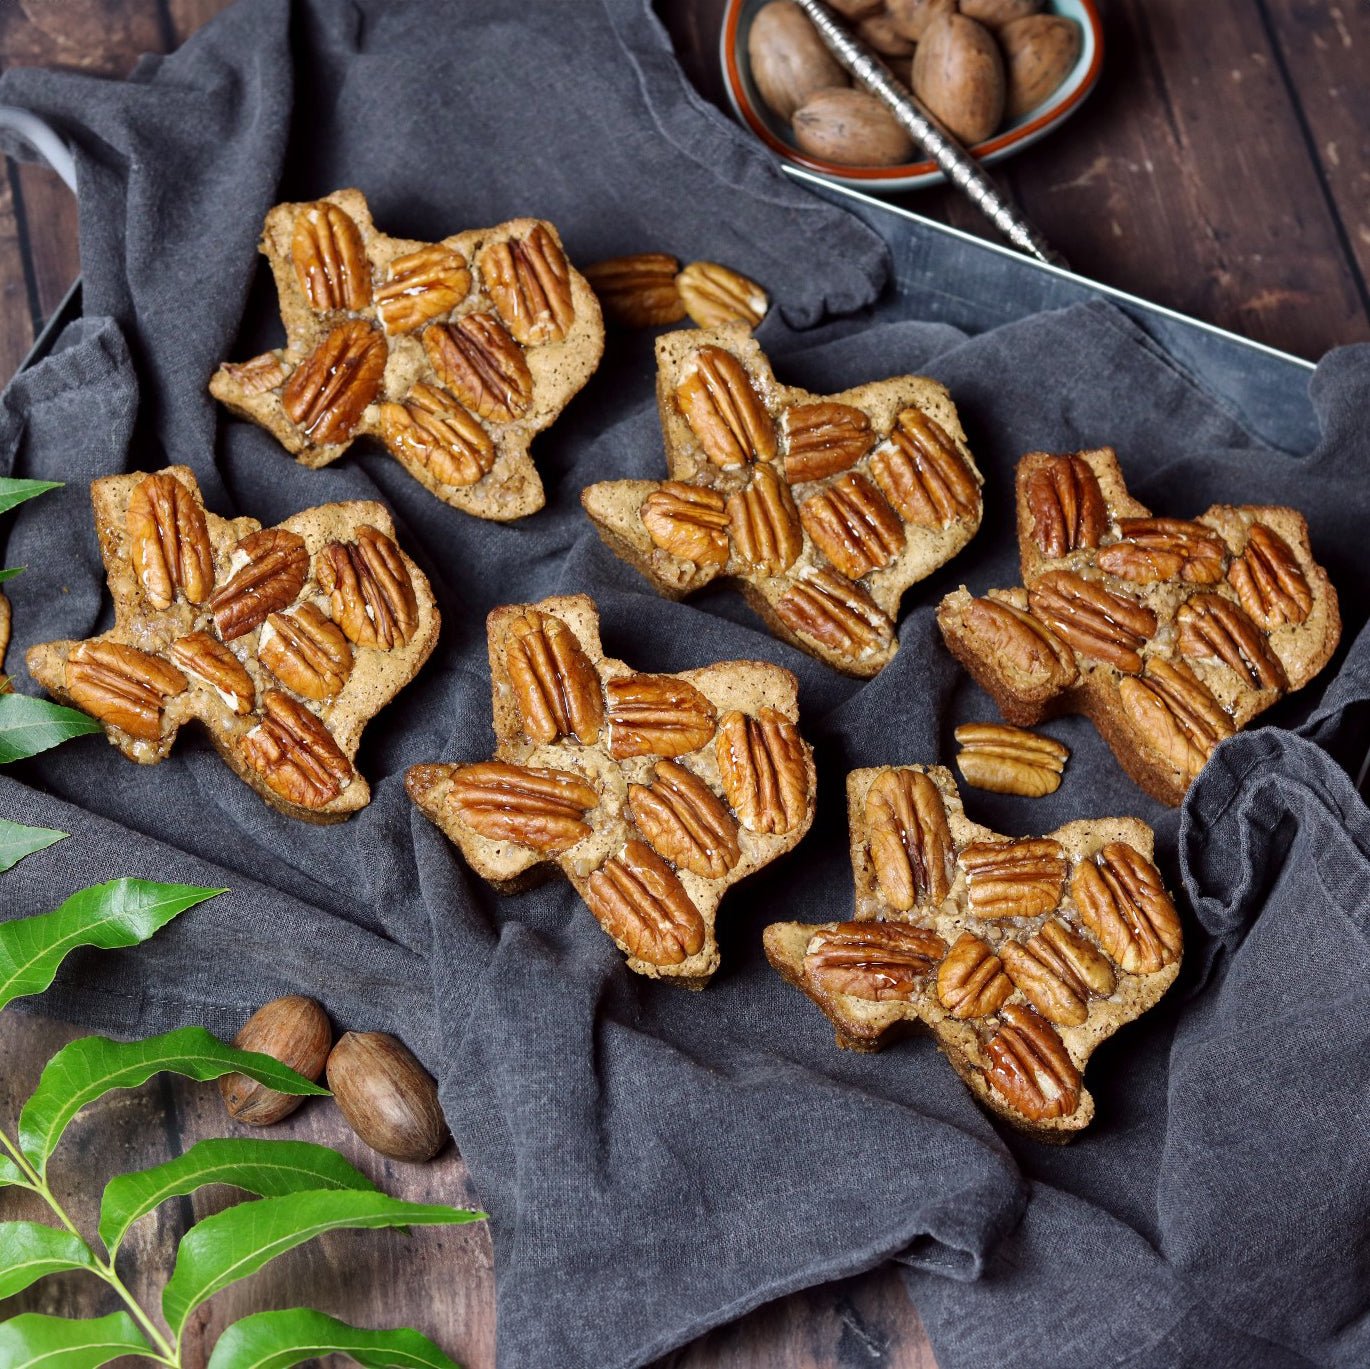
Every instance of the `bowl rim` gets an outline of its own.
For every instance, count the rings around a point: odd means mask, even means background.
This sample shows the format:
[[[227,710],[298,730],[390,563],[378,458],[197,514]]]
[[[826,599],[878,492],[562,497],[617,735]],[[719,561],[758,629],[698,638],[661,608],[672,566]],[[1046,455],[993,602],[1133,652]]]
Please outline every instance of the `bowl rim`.
[[[751,100],[740,70],[738,32],[746,0],[728,0],[722,37],[725,74],[731,98],[750,130],[778,155],[816,173],[857,183],[874,183],[943,174],[936,162],[930,159],[885,167],[858,167],[833,162],[811,155],[776,136]],[[1074,91],[1060,103],[1049,107],[1032,120],[976,145],[970,150],[977,160],[1004,155],[1021,144],[1033,140],[1063,119],[1090,94],[1101,70],[1103,51],[1102,21],[1095,0],[1077,0],[1083,9],[1093,38],[1092,58],[1084,76]]]

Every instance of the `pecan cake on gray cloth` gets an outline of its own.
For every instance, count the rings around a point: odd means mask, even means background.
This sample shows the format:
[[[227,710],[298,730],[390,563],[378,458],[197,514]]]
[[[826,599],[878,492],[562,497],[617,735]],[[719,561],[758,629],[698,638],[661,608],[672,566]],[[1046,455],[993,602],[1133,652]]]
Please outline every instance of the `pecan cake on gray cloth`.
[[[765,153],[689,89],[646,0],[413,3],[243,0],[167,59],[147,59],[128,83],[14,68],[0,76],[0,97],[60,124],[77,150],[86,317],[0,403],[2,470],[67,483],[13,513],[3,527],[14,614],[16,688],[39,691],[20,665],[32,644],[97,636],[110,622],[87,488],[94,478],[179,464],[193,470],[208,511],[273,524],[318,504],[375,498],[392,510],[397,542],[430,581],[444,625],[429,663],[367,728],[356,759],[372,801],[341,826],[312,826],[274,812],[190,729],[160,766],[134,766],[96,735],[0,775],[0,814],[74,833],[4,876],[4,917],[43,912],[92,879],[119,874],[230,888],[133,953],[72,960],[45,1009],[118,1033],[201,1023],[230,1038],[262,1000],[291,991],[321,996],[339,1027],[397,1032],[433,1073],[471,1181],[466,1199],[490,1212],[502,1366],[610,1369],[641,1365],[773,1298],[898,1260],[941,1367],[1352,1365],[1369,1361],[1370,1128],[1363,1079],[1370,1019],[1370,820],[1346,770],[1363,759],[1370,685],[1366,551],[1370,349],[1348,348],[1325,358],[1311,384],[1321,437],[1298,453],[1271,448],[1122,313],[1098,300],[967,336],[930,318],[942,296],[876,300],[888,258],[867,226],[783,177]],[[1023,453],[1088,451],[1113,443],[1131,495],[1151,509],[1185,512],[1228,503],[1297,507],[1340,600],[1344,644],[1319,676],[1217,748],[1178,810],[1143,794],[1082,717],[1045,724],[1072,754],[1060,788],[1041,799],[963,790],[967,819],[1010,837],[1046,833],[1082,818],[1135,817],[1155,831],[1155,860],[1183,923],[1184,967],[1162,1001],[1097,1049],[1088,1068],[1096,1119],[1068,1148],[1045,1147],[986,1116],[926,1035],[869,1054],[834,1050],[831,1024],[765,962],[765,926],[845,918],[853,897],[842,780],[850,769],[947,762],[956,725],[996,717],[993,705],[945,649],[934,613],[944,595],[1021,583],[1012,482]],[[459,226],[534,217],[554,224],[573,264],[647,250],[732,265],[775,301],[756,338],[786,383],[826,396],[888,374],[926,374],[951,394],[984,481],[984,525],[956,560],[905,594],[894,659],[871,681],[854,680],[763,631],[733,587],[710,584],[684,604],[663,599],[603,544],[578,502],[587,484],[663,477],[650,333],[614,333],[598,371],[534,445],[547,505],[515,524],[465,517],[431,495],[369,437],[321,471],[298,466],[260,426],[228,416],[205,389],[219,363],[282,346],[275,292],[256,245],[270,206],[311,201],[356,185],[387,232],[432,243]],[[489,887],[404,793],[411,764],[488,761],[494,745],[485,618],[495,606],[591,593],[607,655],[656,674],[753,659],[792,671],[818,777],[810,834],[722,901],[719,969],[705,993],[686,994],[636,975],[563,879],[508,898]],[[880,1342],[880,1316],[860,1310],[850,1344]],[[475,1340],[446,1347],[467,1363],[487,1355]],[[1012,273],[995,305],[1012,317]],[[1280,402],[1305,405],[1301,380]]]

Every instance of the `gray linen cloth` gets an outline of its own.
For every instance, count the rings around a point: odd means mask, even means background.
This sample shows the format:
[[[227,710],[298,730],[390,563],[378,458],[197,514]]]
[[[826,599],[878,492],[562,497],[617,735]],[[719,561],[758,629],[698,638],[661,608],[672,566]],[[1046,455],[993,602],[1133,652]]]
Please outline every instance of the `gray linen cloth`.
[[[1369,348],[1333,353],[1313,381],[1324,439],[1306,456],[1267,449],[1108,305],[1083,305],[970,337],[880,311],[799,335],[826,315],[870,307],[883,273],[883,246],[865,227],[788,184],[741,134],[688,90],[644,1],[363,5],[243,0],[169,59],[147,59],[128,84],[17,70],[0,79],[0,99],[32,108],[65,129],[78,149],[87,319],[0,400],[0,471],[69,482],[10,519],[3,564],[16,564],[14,670],[33,641],[98,631],[109,618],[85,486],[111,470],[191,464],[216,512],[274,520],[326,499],[382,497],[395,512],[401,540],[432,578],[445,619],[435,658],[369,730],[358,758],[375,798],[347,825],[316,829],[278,816],[227,772],[204,738],[188,733],[161,767],[136,768],[95,737],[0,775],[0,814],[76,833],[4,877],[4,916],[41,912],[82,883],[125,873],[231,887],[135,952],[74,956],[47,1009],[127,1034],[198,1021],[228,1035],[266,997],[297,990],[321,997],[340,1026],[398,1031],[433,1070],[479,1201],[493,1214],[502,1366],[629,1369],[772,1297],[900,1258],[944,1369],[998,1365],[1362,1364],[1370,1360],[1367,1320],[1367,814],[1345,773],[1366,733],[1370,677],[1365,548]],[[1016,583],[1011,469],[1022,451],[1116,443],[1136,495],[1168,514],[1233,500],[1299,504],[1342,596],[1347,644],[1322,680],[1220,750],[1180,815],[1141,796],[1087,723],[1051,724],[1074,755],[1059,793],[1037,802],[967,792],[970,814],[1008,833],[1042,832],[1076,817],[1132,812],[1155,825],[1169,882],[1186,890],[1186,969],[1165,1003],[1099,1051],[1089,1074],[1100,1116],[1091,1133],[1061,1152],[999,1134],[926,1038],[872,1057],[837,1052],[826,1020],[764,965],[759,933],[771,919],[841,919],[851,908],[842,775],[857,764],[949,760],[953,726],[993,711],[940,646],[932,609],[947,588]],[[203,387],[215,364],[273,341],[272,293],[253,248],[267,206],[354,183],[366,190],[383,229],[424,238],[526,212],[554,219],[577,260],[650,247],[726,261],[762,279],[783,308],[760,332],[782,378],[821,391],[918,369],[950,385],[988,482],[985,528],[960,559],[908,595],[896,662],[863,686],[772,640],[726,588],[668,605],[605,549],[579,510],[577,491],[592,480],[663,473],[649,337],[617,337],[588,389],[535,445],[549,507],[514,527],[482,523],[444,507],[364,443],[323,473],[298,467],[260,430],[217,414]],[[404,796],[403,770],[419,760],[485,758],[492,744],[483,618],[494,604],[578,589],[598,600],[607,650],[651,671],[751,656],[793,668],[820,773],[819,816],[803,847],[731,893],[721,910],[722,973],[698,996],[638,981],[564,882],[502,899],[475,877]]]

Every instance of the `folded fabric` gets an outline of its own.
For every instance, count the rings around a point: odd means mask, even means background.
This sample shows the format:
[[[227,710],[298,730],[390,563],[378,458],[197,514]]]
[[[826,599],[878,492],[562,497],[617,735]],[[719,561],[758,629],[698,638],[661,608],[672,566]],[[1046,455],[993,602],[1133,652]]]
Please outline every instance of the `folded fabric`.
[[[1178,516],[1217,500],[1294,502],[1341,594],[1350,645],[1370,610],[1365,570],[1368,348],[1333,355],[1314,381],[1324,441],[1302,458],[1262,445],[1115,310],[1099,303],[1054,312],[968,339],[945,327],[890,319],[795,334],[827,312],[867,306],[881,278],[883,245],[864,226],[794,186],[688,89],[644,0],[399,5],[242,1],[170,59],[145,61],[129,84],[11,70],[0,95],[58,122],[76,143],[89,318],[0,400],[0,471],[67,481],[9,521],[4,564],[28,567],[6,586],[16,606],[12,670],[33,641],[85,635],[102,625],[103,584],[86,483],[117,468],[191,464],[215,511],[272,520],[331,498],[383,497],[445,615],[433,660],[369,730],[359,757],[373,803],[343,827],[312,828],[279,816],[233,779],[201,737],[188,732],[158,767],[133,767],[99,738],[83,739],[0,776],[0,815],[76,833],[5,876],[5,916],[26,915],[113,873],[230,886],[134,954],[74,957],[46,1008],[102,1028],[149,1031],[196,1021],[228,1034],[267,996],[301,990],[323,999],[339,1026],[397,1031],[437,1075],[451,1125],[493,1229],[503,1365],[629,1369],[760,1303],[901,1254],[942,1365],[1354,1363],[1367,1359],[1365,1049],[1366,812],[1330,753],[1349,763],[1370,695],[1370,638],[1346,647],[1322,680],[1271,716],[1289,727],[1307,718],[1307,738],[1273,728],[1235,739],[1220,750],[1181,816],[1141,796],[1087,723],[1057,723],[1073,757],[1057,793],[1032,801],[966,792],[970,816],[1008,833],[1135,813],[1156,827],[1163,867],[1186,906],[1187,967],[1165,1004],[1100,1051],[1089,1071],[1100,1119],[1060,1153],[998,1135],[926,1038],[872,1057],[838,1053],[827,1022],[765,965],[759,933],[777,917],[826,922],[851,903],[842,784],[846,769],[883,762],[945,762],[957,722],[994,715],[942,647],[931,612],[947,588],[1014,582],[1012,466],[1023,451],[1117,444],[1131,489],[1154,508]],[[782,309],[760,336],[782,379],[823,391],[907,370],[947,383],[959,407],[986,483],[986,522],[975,542],[932,580],[913,589],[895,663],[866,685],[764,635],[732,591],[708,590],[687,604],[665,604],[604,547],[578,507],[589,481],[663,473],[649,338],[617,338],[599,374],[535,447],[549,506],[509,527],[462,517],[362,444],[325,471],[306,471],[256,428],[220,416],[203,390],[222,358],[272,342],[270,287],[254,269],[254,243],[265,208],[334,187],[360,184],[388,231],[425,237],[529,212],[552,218],[576,259],[658,247],[724,261],[762,280]],[[407,765],[488,756],[491,740],[483,616],[499,603],[583,590],[596,597],[608,653],[679,671],[719,659],[759,658],[786,664],[799,678],[804,733],[816,744],[820,812],[797,850],[725,900],[719,924],[724,967],[703,994],[684,994],[627,976],[620,957],[564,883],[498,897],[413,808],[402,789]]]

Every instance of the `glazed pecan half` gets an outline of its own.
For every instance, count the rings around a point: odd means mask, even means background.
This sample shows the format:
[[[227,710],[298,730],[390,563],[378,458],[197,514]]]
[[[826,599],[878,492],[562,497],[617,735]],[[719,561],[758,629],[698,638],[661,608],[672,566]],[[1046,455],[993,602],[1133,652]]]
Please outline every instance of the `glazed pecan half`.
[[[946,943],[930,929],[898,923],[856,921],[843,923],[816,932],[807,945],[803,963],[805,976],[821,990],[874,1002],[908,1000],[946,953]]]
[[[1227,558],[1227,546],[1216,533],[1202,524],[1184,519],[1149,517],[1119,519],[1118,528],[1123,540],[1102,549],[1095,560],[1099,568],[1117,577],[1138,583],[1150,583],[1177,579],[1194,584],[1216,584],[1222,580]]]
[[[524,415],[531,406],[534,389],[532,375],[522,348],[491,313],[469,313],[453,323],[435,323],[424,329],[422,340],[429,362],[442,381],[477,418],[506,423]]]
[[[591,833],[583,817],[599,803],[598,791],[580,775],[557,769],[531,767],[491,761],[454,768],[448,802],[460,822],[491,841],[511,841],[549,854],[565,851]]]
[[[1126,843],[1114,842],[1105,845],[1093,859],[1080,862],[1074,873],[1070,890],[1082,921],[1097,936],[1105,952],[1125,973],[1151,974],[1178,959],[1182,949],[1182,931],[1178,915],[1157,868]]]
[[[653,543],[667,552],[699,565],[722,565],[728,561],[730,553],[728,530],[730,519],[724,496],[716,491],[680,482],[665,482],[649,494],[640,507],[640,519]]]
[[[781,424],[785,442],[785,478],[791,485],[821,479],[847,470],[866,454],[874,439],[869,418],[863,410],[831,400],[790,406],[782,415]]]
[[[681,321],[685,316],[685,306],[676,287],[676,277],[680,270],[678,260],[668,254],[649,252],[608,259],[585,267],[583,272],[599,300],[606,317],[623,326],[637,328],[665,326]]]
[[[998,952],[1008,975],[1015,985],[1042,1015],[1058,1025],[1077,1026],[1087,1021],[1090,995],[1106,996],[1114,990],[1115,978],[1108,960],[1088,942],[1058,919],[1052,918],[1043,924],[1037,934],[1025,942],[1006,941]]]
[[[1014,727],[999,724],[973,723],[956,727],[954,735],[961,749],[956,762],[967,782],[978,788],[1029,797],[1040,797],[1054,792],[1059,786],[1064,767],[1069,757],[1069,750],[1055,739]]]
[[[638,959],[661,966],[678,964],[701,951],[706,933],[704,921],[670,866],[646,843],[635,838],[628,841],[621,852],[604,863],[586,882],[586,902],[608,933]]]
[[[208,604],[220,637],[225,641],[234,640],[260,626],[270,614],[288,606],[299,594],[309,573],[309,554],[304,540],[295,533],[283,528],[268,528],[248,535],[236,545],[230,565],[238,567],[229,580],[217,589]]]
[[[939,906],[949,894],[952,843],[943,799],[935,783],[926,775],[914,770],[890,769],[881,774],[870,787],[865,800],[865,816],[869,834],[870,853],[881,893],[889,907],[904,912],[921,903]]]
[[[1013,984],[1005,973],[1002,961],[986,940],[966,930],[953,943],[937,974],[937,993],[939,1002],[955,1019],[966,1020],[988,1016],[996,1012],[1013,993]]]
[[[723,788],[730,804],[744,827],[753,832],[782,834],[793,830],[806,816],[810,796],[807,751],[795,724],[774,709],[763,708],[756,717],[734,710],[719,722],[716,743],[716,755]]]
[[[527,736],[536,742],[549,743],[562,736],[575,736],[588,746],[598,739],[605,713],[599,678],[572,630],[558,618],[531,609],[515,618],[511,625],[504,659]]]
[[[1031,586],[1028,593],[1031,612],[1080,653],[1110,665],[1125,673],[1136,674],[1142,670],[1141,646],[1157,631],[1157,616],[1145,606],[1070,571],[1052,571],[1040,577]]]
[[[1232,563],[1228,573],[1228,579],[1247,613],[1258,625],[1267,631],[1304,622],[1312,610],[1313,593],[1295,555],[1283,538],[1266,525],[1256,521],[1250,528],[1247,543],[1241,556]]]
[[[569,265],[562,249],[547,227],[539,222],[525,237],[491,244],[483,250],[478,261],[484,284],[509,332],[520,344],[529,345],[563,340],[575,316]]]
[[[791,566],[804,548],[798,513],[788,487],[768,464],[754,467],[751,480],[747,487],[730,495],[726,503],[732,542],[738,557],[753,568],[771,576],[779,575]]]
[[[665,760],[658,762],[651,785],[631,784],[627,793],[633,820],[656,851],[676,865],[703,878],[722,878],[741,858],[737,823],[708,785],[691,771],[673,761]]]
[[[290,613],[275,612],[269,616],[259,639],[258,653],[261,663],[291,690],[305,698],[320,702],[334,697],[341,692],[352,672],[353,653],[347,637],[315,604],[306,602]]]
[[[1287,689],[1288,681],[1283,665],[1272,649],[1267,637],[1239,605],[1218,594],[1202,593],[1191,596],[1179,609],[1176,620],[1178,645],[1181,654],[1191,659],[1218,661],[1232,669],[1254,689]]]
[[[958,862],[966,876],[968,905],[971,912],[981,918],[1030,918],[1055,909],[1060,902],[1067,869],[1065,850],[1053,838],[1042,837],[1003,841],[974,841],[959,853]]]
[[[161,735],[162,710],[165,703],[188,688],[189,682],[181,671],[158,657],[126,645],[105,641],[84,641],[72,648],[65,666],[66,689],[73,702],[100,721],[141,740],[156,741]]]
[[[243,738],[242,749],[247,762],[262,778],[268,787],[287,801],[306,808],[319,809],[338,797],[354,776],[353,766],[322,722],[300,702],[275,689],[264,694],[261,722]]]
[[[1198,774],[1219,742],[1234,733],[1233,719],[1186,663],[1155,658],[1148,661],[1143,676],[1126,678],[1119,685],[1119,698],[1124,712],[1149,746],[1182,774],[1192,778]]]
[[[251,712],[255,703],[256,689],[246,669],[229,648],[206,632],[197,631],[175,641],[168,650],[168,656],[186,675],[202,682],[217,692],[221,699],[235,714],[245,715]]]
[[[776,455],[776,435],[773,422],[743,363],[722,348],[707,345],[694,353],[692,369],[676,387],[675,395],[677,404],[709,460],[720,468],[742,465],[754,460],[769,461]]]
[[[344,442],[353,435],[365,411],[379,393],[388,353],[382,334],[365,320],[349,319],[337,324],[290,376],[281,392],[281,403],[285,413],[313,445],[324,446]]]
[[[204,512],[190,490],[171,474],[164,472],[147,475],[133,490],[126,513],[126,533],[128,537],[131,567],[152,609],[167,609],[179,595],[194,606],[204,602],[212,591],[214,580],[213,556]]]
[[[700,328],[711,328],[733,321],[741,321],[754,328],[760,323],[769,305],[765,290],[745,276],[717,263],[697,260],[689,264],[676,278],[676,288],[688,314]]]
[[[1087,461],[1075,454],[1058,454],[1051,456],[1034,467],[1026,482],[1025,497],[1032,520],[1032,536],[1043,556],[1055,559],[1081,548],[1096,548],[1108,527],[1109,517],[1097,477]]]
[[[775,604],[775,612],[791,630],[831,650],[854,659],[869,651],[881,650],[889,646],[894,638],[893,624],[865,590],[831,570],[824,568],[805,572]]]
[[[958,519],[975,517],[980,502],[977,482],[954,442],[935,420],[912,406],[900,412],[889,440],[877,448],[871,460],[871,471],[883,494],[904,520],[918,526],[945,527]]]
[[[291,244],[291,256],[299,284],[312,308],[321,312],[358,311],[366,308],[372,297],[371,272],[360,230],[354,220],[339,206],[327,201],[318,201],[301,207],[295,218]]]
[[[604,688],[608,698],[609,752],[616,760],[641,755],[671,757],[686,754],[703,746],[715,735],[716,711],[707,698],[687,681],[672,675],[635,674],[610,679]]]
[[[964,630],[983,660],[1006,662],[1029,688],[1040,690],[1065,687],[1076,679],[1078,671],[1072,651],[1056,634],[1031,613],[1004,602],[986,597],[971,600],[962,616]]]
[[[375,291],[377,313],[387,333],[404,336],[452,311],[469,293],[472,276],[466,260],[457,252],[440,244],[434,244],[395,258],[390,262],[384,282]]]
[[[906,542],[902,522],[872,484],[860,472],[850,472],[804,502],[799,515],[805,530],[840,573],[854,581],[886,565],[901,553]]]
[[[418,607],[413,582],[401,552],[391,539],[370,525],[358,527],[354,543],[330,542],[320,554],[318,569],[319,586],[329,594],[333,617],[352,643],[385,651],[409,643],[418,627]]]
[[[1081,1077],[1056,1030],[1037,1013],[1021,1004],[1009,1004],[1002,1009],[1003,1025],[984,1047],[989,1063],[984,1072],[988,1083],[1017,1111],[1034,1122],[1070,1115],[1078,1106]]]
[[[418,381],[402,403],[385,403],[380,407],[384,444],[398,457],[424,468],[440,483],[462,487],[476,483],[493,467],[496,455],[494,441],[484,427],[455,397],[436,387]]]

